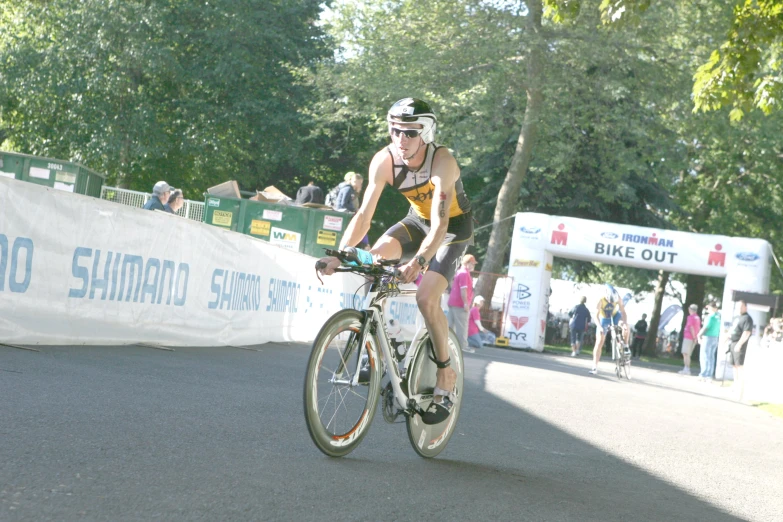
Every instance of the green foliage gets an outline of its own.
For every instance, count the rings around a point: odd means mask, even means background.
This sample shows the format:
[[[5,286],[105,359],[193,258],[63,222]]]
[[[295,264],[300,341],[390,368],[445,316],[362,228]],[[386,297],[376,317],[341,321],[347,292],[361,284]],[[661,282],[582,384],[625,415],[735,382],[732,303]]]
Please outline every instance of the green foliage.
[[[782,109],[783,84],[783,3],[778,0],[742,0],[734,8],[734,16],[725,41],[718,50],[713,51],[708,61],[699,68],[694,76],[694,94],[695,110],[715,110],[726,106],[731,107],[730,117],[732,121],[738,121],[755,106],[767,114]]]
[[[779,0],[735,0],[732,17],[728,28],[722,31],[725,36],[723,41],[695,71],[693,89],[694,111],[709,111],[730,106],[729,118],[733,121],[738,121],[755,107],[768,114],[783,107],[783,30],[783,3]],[[599,7],[602,23],[618,27],[647,23],[646,13],[653,3],[649,0],[602,0]],[[556,23],[566,23],[574,21],[583,8],[592,8],[592,0],[545,0],[545,14]],[[731,4],[721,0],[704,0],[697,2],[686,0],[677,2],[683,11],[691,10],[695,6],[699,9],[709,9],[715,6],[731,8]],[[712,43],[718,34],[708,34],[708,41]]]
[[[12,147],[21,151],[76,160],[108,174],[110,181],[147,191],[154,181],[163,177],[195,198],[209,185],[236,178],[243,188],[254,188],[309,170],[313,153],[301,136],[307,136],[312,123],[301,111],[310,94],[296,77],[294,68],[312,66],[330,51],[316,24],[320,2],[313,0],[250,0],[243,2],[216,0],[205,4],[178,0],[116,1],[94,0],[54,0],[46,2],[0,0],[0,58],[3,80],[0,84],[0,126],[8,129]]]

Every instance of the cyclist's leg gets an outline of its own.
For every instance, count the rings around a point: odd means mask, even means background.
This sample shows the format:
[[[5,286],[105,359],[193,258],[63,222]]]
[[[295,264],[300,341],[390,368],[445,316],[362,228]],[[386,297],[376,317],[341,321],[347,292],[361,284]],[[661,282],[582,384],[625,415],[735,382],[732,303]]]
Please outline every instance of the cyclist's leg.
[[[371,254],[378,255],[384,259],[398,259],[404,262],[410,259],[417,251],[426,234],[417,221],[409,216],[408,216],[388,229],[376,242],[370,250]]]
[[[448,322],[440,305],[441,298],[449,284],[453,279],[461,259],[469,245],[473,243],[473,232],[471,216],[467,214],[455,219],[450,220],[448,230],[442,245],[431,260],[429,268],[421,282],[417,296],[417,300],[433,339],[438,359],[444,361],[448,356]],[[438,387],[448,391],[452,391],[455,378],[455,372],[444,369],[438,369]],[[464,332],[455,332],[460,340],[467,345],[467,327]],[[428,321],[433,321],[437,330],[431,329]],[[430,316],[425,315],[425,308]]]
[[[374,255],[378,255],[384,259],[399,259],[402,255],[403,248],[399,240],[394,237],[385,234],[378,239],[370,251]]]
[[[441,297],[449,284],[441,274],[428,270],[424,275],[418,289],[416,297],[418,306],[431,337],[437,360],[442,362],[449,359],[448,340],[448,323],[444,312],[441,307]],[[452,368],[438,368],[436,386],[446,391],[452,391],[456,380],[456,374]]]
[[[596,325],[596,340],[593,352],[593,370],[596,370],[598,367],[606,335],[606,329],[603,324]]]

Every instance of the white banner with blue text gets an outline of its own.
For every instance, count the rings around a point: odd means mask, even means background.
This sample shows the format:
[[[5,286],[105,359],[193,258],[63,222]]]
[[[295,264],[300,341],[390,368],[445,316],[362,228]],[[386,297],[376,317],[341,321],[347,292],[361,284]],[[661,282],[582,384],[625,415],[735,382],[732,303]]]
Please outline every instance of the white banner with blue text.
[[[366,292],[363,277],[341,274],[325,278],[322,286],[316,277],[313,258],[241,234],[159,212],[151,212],[77,194],[72,194],[20,181],[1,178],[0,183],[0,343],[31,345],[93,344],[98,345],[148,343],[166,346],[241,346],[284,341],[311,342],[329,316],[340,309],[359,307]],[[397,301],[392,312],[411,332],[417,316],[409,304]]]

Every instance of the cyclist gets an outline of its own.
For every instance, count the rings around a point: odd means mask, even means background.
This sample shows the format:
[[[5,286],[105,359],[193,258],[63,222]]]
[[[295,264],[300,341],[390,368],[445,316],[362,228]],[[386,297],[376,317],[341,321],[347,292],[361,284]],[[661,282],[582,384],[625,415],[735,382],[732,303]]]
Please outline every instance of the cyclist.
[[[433,342],[436,357],[437,375],[433,402],[422,417],[424,424],[438,424],[448,417],[457,398],[455,391],[456,374],[449,366],[447,318],[440,305],[441,298],[453,276],[466,248],[473,243],[473,226],[469,202],[464,192],[457,163],[450,151],[434,142],[437,123],[436,117],[427,102],[412,98],[405,98],[395,102],[386,114],[391,143],[376,153],[371,161],[365,194],[360,207],[346,229],[339,249],[357,245],[368,231],[380,196],[387,184],[407,198],[411,206],[407,216],[387,230],[369,251],[375,256],[385,259],[400,259],[408,261],[400,267],[402,282],[412,282],[425,270],[417,291],[417,303]],[[339,258],[326,257],[319,260],[327,265],[321,272],[329,276],[340,264]]]
[[[626,345],[628,344],[630,331],[627,327],[627,317],[622,300],[617,291],[611,284],[605,284],[605,295],[599,301],[597,305],[596,316],[596,340],[593,352],[593,366],[589,373],[596,374],[606,336],[612,324],[620,324],[622,327],[623,335]]]

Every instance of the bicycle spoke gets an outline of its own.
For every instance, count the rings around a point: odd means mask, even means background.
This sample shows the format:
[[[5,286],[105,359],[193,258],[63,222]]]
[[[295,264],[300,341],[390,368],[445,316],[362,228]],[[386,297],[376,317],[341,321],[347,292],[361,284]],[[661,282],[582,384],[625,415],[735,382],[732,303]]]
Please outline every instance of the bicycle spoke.
[[[327,423],[324,425],[327,429],[330,427],[340,411],[340,405],[345,409],[344,401],[345,397],[340,393],[340,389],[338,387],[335,391],[337,392],[337,395],[340,395],[340,403],[336,405],[334,413]],[[346,411],[347,413],[347,408]],[[335,424],[336,426],[336,421]]]

